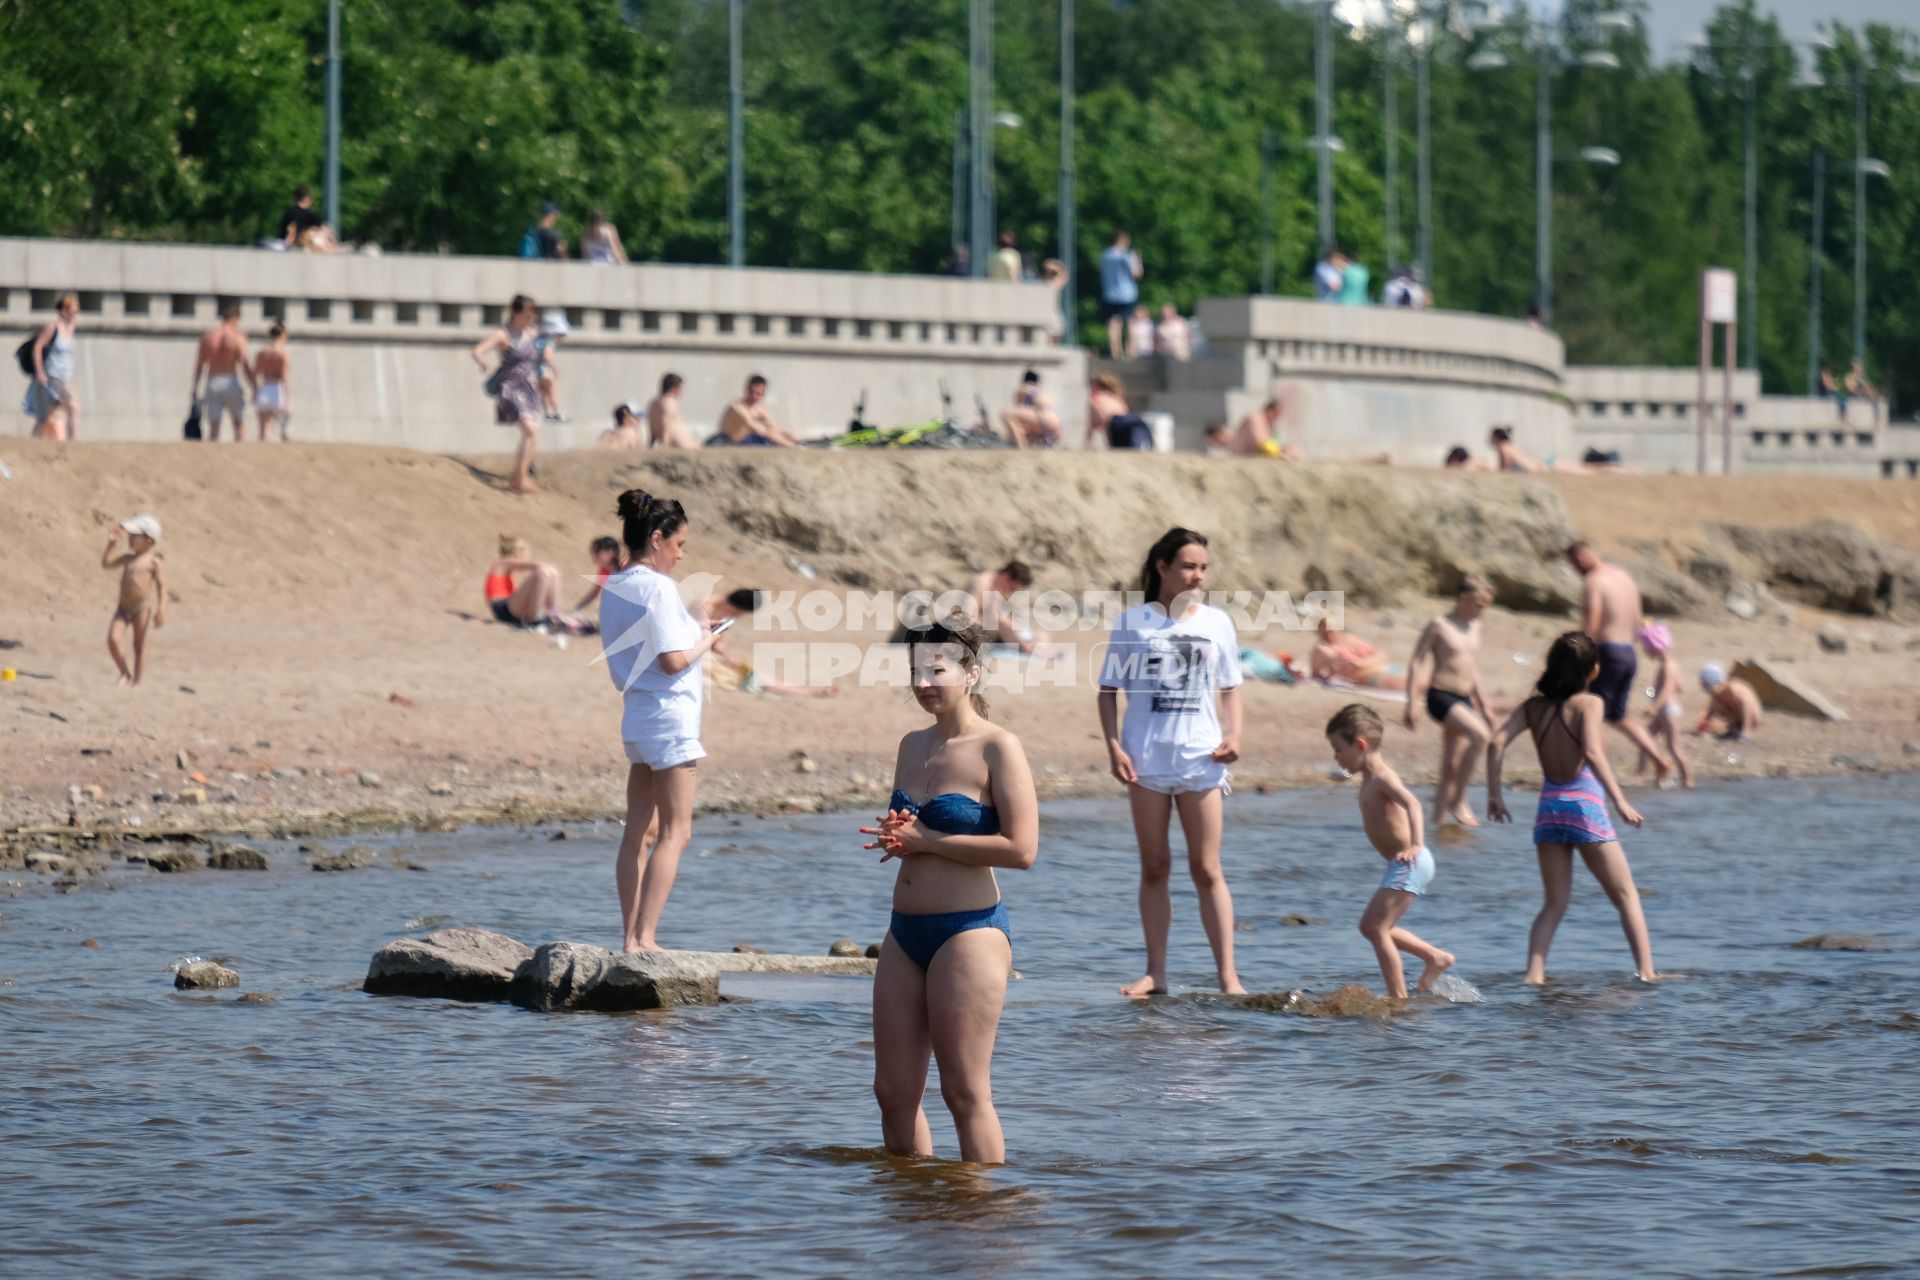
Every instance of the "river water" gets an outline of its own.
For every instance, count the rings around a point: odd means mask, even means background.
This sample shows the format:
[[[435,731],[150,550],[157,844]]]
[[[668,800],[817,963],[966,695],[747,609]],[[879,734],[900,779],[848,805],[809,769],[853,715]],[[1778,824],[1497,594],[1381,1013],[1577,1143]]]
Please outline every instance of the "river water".
[[[1011,1165],[987,1172],[882,1157],[871,1093],[867,979],[729,979],[741,1002],[665,1015],[558,1015],[360,994],[367,957],[387,939],[442,923],[469,923],[526,938],[614,942],[610,829],[474,831],[377,842],[425,869],[312,874],[283,846],[268,874],[115,872],[104,887],[0,903],[0,1276],[193,1276],[454,1274],[749,1276],[1350,1274],[1910,1275],[1920,1271],[1920,995],[1914,975],[1920,837],[1909,778],[1743,783],[1643,798],[1649,826],[1626,837],[1667,984],[1636,984],[1613,912],[1583,870],[1542,991],[1518,983],[1538,882],[1524,824],[1437,846],[1439,877],[1405,923],[1455,953],[1482,1003],[1425,1002],[1390,1020],[1262,1014],[1204,998],[1210,970],[1190,886],[1177,882],[1173,998],[1133,1005],[1112,992],[1140,971],[1131,833],[1119,798],[1047,805],[1038,867],[1004,877],[1020,971],[1001,1028],[994,1075]],[[1254,990],[1380,983],[1370,950],[1353,927],[1381,868],[1360,837],[1350,790],[1232,798],[1224,865],[1238,903],[1241,972]],[[833,938],[881,935],[892,871],[859,849],[849,815],[702,820],[668,913],[669,944],[821,952]],[[168,964],[187,954],[226,958],[270,1004],[171,989]],[[1890,947],[1864,952],[1793,950],[1793,940],[1833,929],[1878,934]],[[952,1126],[929,1088],[935,1145],[953,1154]]]

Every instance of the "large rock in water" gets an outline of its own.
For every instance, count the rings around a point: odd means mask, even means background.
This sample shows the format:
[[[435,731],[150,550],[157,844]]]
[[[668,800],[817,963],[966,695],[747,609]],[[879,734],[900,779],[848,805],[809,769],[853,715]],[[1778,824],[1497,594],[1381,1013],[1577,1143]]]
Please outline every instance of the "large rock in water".
[[[540,946],[514,976],[508,996],[518,1006],[545,1011],[619,1012],[717,1004],[719,998],[719,967],[706,957],[688,953],[654,952],[619,956],[598,947],[558,941]]]
[[[532,949],[512,938],[478,929],[455,927],[436,931],[419,938],[401,938],[384,946],[373,956],[363,988],[369,994],[447,998],[471,1001],[499,1001],[507,999],[517,969],[534,955]]]

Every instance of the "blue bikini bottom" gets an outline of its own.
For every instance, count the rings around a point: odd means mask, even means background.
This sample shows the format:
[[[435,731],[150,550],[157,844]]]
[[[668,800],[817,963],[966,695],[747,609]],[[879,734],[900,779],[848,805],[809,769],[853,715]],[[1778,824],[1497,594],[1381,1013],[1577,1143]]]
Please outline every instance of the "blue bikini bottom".
[[[1003,901],[989,908],[949,913],[911,915],[893,911],[889,927],[889,934],[910,959],[924,970],[928,969],[940,948],[955,935],[972,929],[998,928],[1011,940],[1009,917]]]

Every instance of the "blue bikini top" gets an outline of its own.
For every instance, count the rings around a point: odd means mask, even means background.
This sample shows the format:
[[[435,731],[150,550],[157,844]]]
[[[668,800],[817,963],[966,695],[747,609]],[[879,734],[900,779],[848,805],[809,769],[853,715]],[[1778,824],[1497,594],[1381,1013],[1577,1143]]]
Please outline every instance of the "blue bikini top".
[[[961,835],[993,835],[1001,832],[997,814],[992,807],[959,793],[943,793],[932,797],[922,805],[914,803],[904,790],[895,789],[889,803],[889,809],[917,814],[926,826],[940,832]]]

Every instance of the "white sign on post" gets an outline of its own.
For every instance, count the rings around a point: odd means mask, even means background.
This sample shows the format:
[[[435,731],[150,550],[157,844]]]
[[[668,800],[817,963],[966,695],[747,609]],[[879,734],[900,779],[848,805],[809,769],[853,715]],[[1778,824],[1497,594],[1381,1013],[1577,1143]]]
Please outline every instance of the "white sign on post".
[[[1732,324],[1736,322],[1737,308],[1737,274],[1729,269],[1711,268],[1704,270],[1702,278],[1702,296],[1703,318],[1708,324]]]

